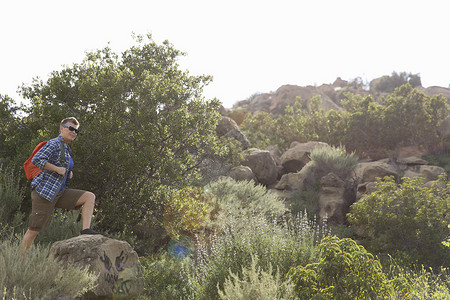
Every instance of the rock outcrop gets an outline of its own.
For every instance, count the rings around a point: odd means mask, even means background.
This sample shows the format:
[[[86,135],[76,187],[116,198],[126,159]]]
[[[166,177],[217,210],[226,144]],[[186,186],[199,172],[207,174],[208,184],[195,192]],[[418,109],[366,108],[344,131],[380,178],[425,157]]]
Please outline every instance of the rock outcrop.
[[[284,85],[280,87],[274,92],[258,94],[250,100],[244,100],[236,102],[233,106],[231,110],[237,110],[242,109],[251,113],[255,113],[263,111],[275,114],[283,114],[287,105],[291,105],[295,102],[297,98],[301,98],[303,106],[308,107],[312,98],[319,95],[321,99],[321,108],[327,111],[332,109],[338,111],[344,110],[340,104],[342,91],[347,91],[353,94],[358,94],[363,96],[367,95],[371,95],[377,102],[381,102],[383,97],[390,93],[371,92],[355,83],[350,83],[338,77],[333,84],[323,84],[319,86],[310,86]],[[430,97],[437,95],[443,95],[450,105],[450,88],[431,86],[426,88],[421,86],[416,86],[415,88]],[[382,77],[373,79],[370,83],[372,87],[376,82],[382,79]]]
[[[250,143],[245,135],[240,131],[239,127],[236,122],[232,119],[226,116],[222,117],[217,126],[216,131],[219,136],[223,136],[233,138],[240,142],[242,147],[244,150],[250,147]]]
[[[312,150],[317,148],[329,146],[328,144],[321,142],[316,142],[312,142],[302,143],[297,142],[293,142],[288,150],[281,155],[281,163],[283,167],[287,172],[292,173],[300,171],[310,160],[309,156]]]
[[[297,195],[312,188],[316,182],[320,180],[317,208],[320,218],[325,218],[334,223],[342,224],[346,222],[346,215],[350,205],[365,195],[375,191],[375,184],[376,178],[382,178],[386,176],[392,176],[397,180],[403,177],[422,177],[427,185],[438,179],[439,175],[445,172],[443,168],[436,166],[431,166],[428,162],[417,156],[407,156],[411,154],[421,154],[421,150],[414,147],[399,150],[397,158],[385,158],[373,161],[362,161],[357,164],[350,178],[342,178],[336,174],[319,172],[314,165],[304,168],[310,161],[309,154],[315,149],[321,147],[329,147],[327,143],[317,142],[300,143],[294,142],[288,150],[282,154],[274,147],[268,147],[270,151],[253,148],[246,150],[243,166],[236,167],[227,175],[236,180],[252,180],[256,183],[261,183],[289,202]]]
[[[117,240],[105,237],[101,235],[82,235],[67,240],[59,241],[53,244],[50,251],[51,258],[67,263],[74,264],[83,267],[88,267],[90,271],[99,275],[97,283],[97,287],[85,294],[82,299],[132,299],[142,293],[144,286],[143,270],[136,253],[127,242]]]
[[[269,151],[265,150],[261,150],[256,148],[252,148],[247,150],[244,154],[244,160],[242,161],[242,165],[247,166],[252,170],[256,177],[259,182],[264,185],[269,186],[276,182],[278,175],[278,169],[275,161]]]

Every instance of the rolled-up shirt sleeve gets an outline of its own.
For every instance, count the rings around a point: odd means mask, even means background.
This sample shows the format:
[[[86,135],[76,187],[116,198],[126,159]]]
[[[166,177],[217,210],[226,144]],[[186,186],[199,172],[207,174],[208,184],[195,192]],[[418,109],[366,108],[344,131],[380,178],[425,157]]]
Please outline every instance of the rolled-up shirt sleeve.
[[[48,142],[33,156],[32,161],[33,164],[42,170],[44,169],[45,164],[49,161],[53,154],[55,150],[54,144],[49,142]]]

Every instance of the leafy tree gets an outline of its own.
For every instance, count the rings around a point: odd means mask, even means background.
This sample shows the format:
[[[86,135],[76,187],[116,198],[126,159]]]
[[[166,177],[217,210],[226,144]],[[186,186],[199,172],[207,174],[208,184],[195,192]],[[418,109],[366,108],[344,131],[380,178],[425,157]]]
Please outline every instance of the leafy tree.
[[[437,129],[440,124],[448,115],[449,110],[445,98],[441,95],[430,98],[423,93],[413,88],[408,84],[395,89],[395,92],[385,98],[383,102],[383,123],[384,142],[389,148],[393,149],[398,146],[423,144],[427,146],[439,144],[439,137]]]
[[[347,149],[361,153],[373,149],[383,149],[383,139],[382,106],[375,101],[371,96],[367,96],[363,97],[359,95],[353,95],[348,93],[341,103],[346,111],[342,113],[340,127],[335,127],[336,135],[340,137],[339,140]]]
[[[422,177],[411,178],[403,178],[403,182],[397,185],[392,176],[376,182],[376,191],[351,206],[351,211],[348,215],[348,220],[359,236],[363,238],[362,242],[372,253],[389,254],[403,259],[408,263],[418,263],[434,267],[439,266],[448,267],[450,251],[441,243],[450,235],[450,229],[448,225],[450,221],[449,211],[450,207],[450,184],[443,174],[439,180],[431,187],[424,186]]]
[[[99,199],[103,226],[112,230],[121,230],[125,224],[131,225],[150,220],[162,225],[162,213],[166,192],[172,187],[181,187],[198,178],[198,167],[204,157],[226,153],[214,132],[219,116],[218,110],[220,102],[216,99],[206,101],[202,96],[203,87],[211,81],[210,76],[192,76],[186,71],[180,70],[176,59],[183,54],[166,41],[158,46],[149,35],[145,37],[136,36],[136,45],[127,50],[120,56],[108,48],[88,53],[82,62],[52,73],[46,83],[36,77],[31,86],[22,87],[23,96],[31,101],[29,122],[40,123],[43,136],[55,135],[60,120],[68,116],[74,116],[80,121],[82,133],[72,145],[76,163],[73,186],[94,191]]]
[[[403,85],[408,83],[414,87],[421,86],[421,80],[419,74],[414,74],[403,72],[398,73],[394,71],[390,76],[386,75],[381,77],[374,80],[370,83],[370,89],[375,92],[389,92],[387,93],[393,92],[397,88]]]
[[[23,107],[17,105],[13,99],[6,95],[0,95],[0,124],[3,124],[0,128],[0,163],[13,163],[14,159],[26,140],[27,132],[22,129],[26,128],[20,118],[20,114]]]

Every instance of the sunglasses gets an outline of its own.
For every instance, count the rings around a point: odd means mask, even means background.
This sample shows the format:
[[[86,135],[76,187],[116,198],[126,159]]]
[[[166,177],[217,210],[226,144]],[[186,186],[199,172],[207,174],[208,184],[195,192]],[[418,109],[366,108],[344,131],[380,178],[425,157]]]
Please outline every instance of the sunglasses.
[[[72,126],[68,126],[62,125],[62,127],[67,128],[71,131],[73,131],[78,134],[78,133],[81,131],[77,129]]]

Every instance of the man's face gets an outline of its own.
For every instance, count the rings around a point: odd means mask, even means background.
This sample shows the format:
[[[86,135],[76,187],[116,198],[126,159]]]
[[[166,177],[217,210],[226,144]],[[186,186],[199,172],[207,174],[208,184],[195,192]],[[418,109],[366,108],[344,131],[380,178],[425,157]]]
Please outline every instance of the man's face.
[[[61,126],[61,135],[66,142],[70,142],[74,140],[77,136],[78,135],[76,131],[77,131],[79,126],[71,122],[69,122],[64,125]]]

